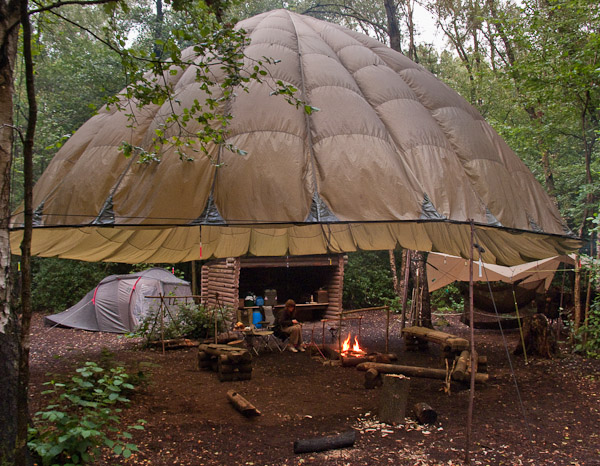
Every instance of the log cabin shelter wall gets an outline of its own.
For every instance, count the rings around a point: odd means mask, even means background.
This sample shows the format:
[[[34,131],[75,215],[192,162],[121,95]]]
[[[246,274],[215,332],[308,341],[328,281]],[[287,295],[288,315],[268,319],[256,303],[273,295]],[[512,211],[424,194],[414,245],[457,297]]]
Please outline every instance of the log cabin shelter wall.
[[[293,299],[299,304],[304,304],[310,301],[324,301],[328,303],[325,309],[318,309],[311,313],[304,313],[304,320],[316,320],[322,318],[336,318],[342,310],[342,301],[344,266],[347,261],[347,256],[343,254],[317,255],[274,257],[239,257],[214,260],[203,264],[201,275],[201,292],[209,305],[223,305],[239,310],[244,299],[249,294],[265,297],[265,290],[275,290],[278,304],[282,304],[289,299]],[[238,319],[245,317],[238,311]]]

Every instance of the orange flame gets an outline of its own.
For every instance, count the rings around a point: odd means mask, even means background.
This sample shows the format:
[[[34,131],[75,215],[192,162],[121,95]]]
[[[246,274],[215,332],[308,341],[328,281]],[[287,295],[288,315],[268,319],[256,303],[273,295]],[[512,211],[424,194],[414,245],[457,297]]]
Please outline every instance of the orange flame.
[[[349,332],[347,339],[342,343],[341,353],[345,353],[349,352],[350,348],[350,342],[351,336]]]
[[[366,352],[360,347],[357,336],[354,337],[354,342],[351,348],[350,344],[351,338],[350,332],[347,337],[342,344],[341,353],[344,355],[351,353],[365,354]]]

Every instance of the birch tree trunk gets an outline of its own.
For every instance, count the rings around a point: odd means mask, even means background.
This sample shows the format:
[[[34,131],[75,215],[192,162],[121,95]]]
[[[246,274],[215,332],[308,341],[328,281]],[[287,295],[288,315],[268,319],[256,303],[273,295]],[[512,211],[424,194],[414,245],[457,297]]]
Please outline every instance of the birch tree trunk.
[[[17,410],[19,367],[20,354],[19,347],[20,330],[18,314],[13,307],[11,292],[9,227],[10,209],[10,178],[12,158],[13,130],[13,96],[14,68],[17,51],[21,6],[20,1],[8,0],[0,0],[0,362],[0,417],[3,421],[0,431],[0,464],[14,464],[17,429]]]

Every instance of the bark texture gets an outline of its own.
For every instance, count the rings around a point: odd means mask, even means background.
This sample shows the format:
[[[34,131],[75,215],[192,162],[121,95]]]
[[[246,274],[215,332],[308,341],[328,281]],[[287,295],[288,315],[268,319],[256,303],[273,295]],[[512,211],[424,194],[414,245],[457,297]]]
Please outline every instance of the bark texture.
[[[18,315],[11,306],[10,251],[8,228],[8,221],[10,214],[10,176],[12,156],[13,130],[13,120],[12,116],[14,67],[16,57],[21,5],[19,1],[0,0],[0,394],[0,417],[3,421],[0,431],[0,464],[14,464],[17,429],[17,418],[19,343],[19,322]]]

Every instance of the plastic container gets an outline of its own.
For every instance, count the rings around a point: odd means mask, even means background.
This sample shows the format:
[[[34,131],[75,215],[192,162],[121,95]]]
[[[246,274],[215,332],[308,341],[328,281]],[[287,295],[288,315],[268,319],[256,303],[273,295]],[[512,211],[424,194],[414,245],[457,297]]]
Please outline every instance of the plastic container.
[[[266,289],[264,292],[265,295],[264,300],[266,305],[268,305],[273,306],[277,304],[277,291],[274,289]]]
[[[257,296],[256,299],[255,304],[256,302],[256,306],[263,306],[265,305],[265,301],[262,296]]]
[[[257,328],[261,328],[261,324],[258,323],[261,322],[263,320],[261,312],[259,310],[255,310],[252,315],[252,322],[256,329]]]
[[[244,300],[244,306],[247,307],[255,306],[255,297],[252,295],[247,295]]]

